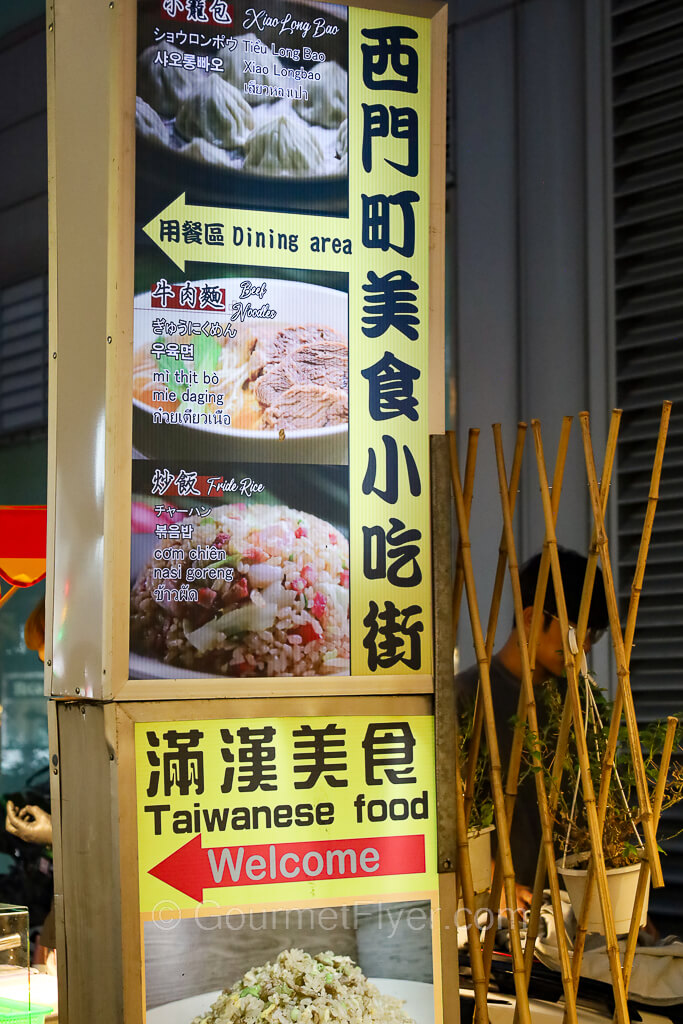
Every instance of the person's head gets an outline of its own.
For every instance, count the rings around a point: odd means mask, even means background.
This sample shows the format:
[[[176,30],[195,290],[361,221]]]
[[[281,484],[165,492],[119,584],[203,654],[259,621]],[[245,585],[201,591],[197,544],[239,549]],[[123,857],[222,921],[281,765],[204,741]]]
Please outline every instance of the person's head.
[[[564,668],[563,647],[552,575],[550,571],[543,604],[543,615],[536,653],[536,665],[554,675],[561,675]],[[559,561],[568,618],[570,625],[576,625],[578,620],[587,562],[585,557],[570,549],[558,548]],[[602,573],[598,566],[596,570],[584,647],[587,651],[609,624],[609,619]],[[520,569],[520,584],[527,636],[529,631],[541,559],[540,552],[527,561]]]
[[[45,653],[45,598],[42,597],[31,613],[26,621],[24,629],[24,636],[26,645],[29,650],[33,650],[37,652],[41,660],[44,661]]]

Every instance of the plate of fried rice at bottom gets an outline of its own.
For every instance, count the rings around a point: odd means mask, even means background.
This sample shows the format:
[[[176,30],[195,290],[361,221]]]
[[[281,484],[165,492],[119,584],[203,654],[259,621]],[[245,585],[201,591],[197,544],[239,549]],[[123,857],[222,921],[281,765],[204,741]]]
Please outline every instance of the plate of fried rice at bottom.
[[[374,1024],[434,1024],[433,985],[396,979],[368,979],[349,957],[336,955],[330,951],[312,955],[297,949],[284,950],[274,961],[251,969],[225,990],[186,998],[147,1010],[147,1024],[254,1024],[264,1020],[272,1024]]]

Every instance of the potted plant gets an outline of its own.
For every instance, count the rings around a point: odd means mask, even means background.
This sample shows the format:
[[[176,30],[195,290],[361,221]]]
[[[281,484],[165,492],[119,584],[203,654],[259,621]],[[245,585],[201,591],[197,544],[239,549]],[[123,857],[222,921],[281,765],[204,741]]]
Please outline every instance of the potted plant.
[[[526,731],[526,771],[542,770],[550,802],[551,793],[556,799],[553,824],[558,870],[564,880],[575,914],[579,916],[586,884],[591,847],[588,823],[584,801],[574,731],[570,731],[569,741],[563,764],[562,780],[559,788],[552,777],[551,770],[564,702],[564,686],[552,685],[540,689],[538,700],[543,702],[545,723],[539,735]],[[629,929],[644,846],[640,827],[633,766],[626,727],[621,726],[608,792],[602,841],[608,884],[617,933],[625,933]],[[581,677],[579,685],[584,717],[590,771],[596,798],[599,794],[613,705],[589,674]],[[651,799],[658,777],[666,730],[666,723],[654,722],[640,729],[639,734]],[[664,789],[662,812],[683,799],[683,764],[674,762],[670,768]],[[588,931],[604,932],[597,887],[593,887],[586,925]],[[676,729],[674,750],[681,747],[683,724]],[[534,768],[533,754],[536,748],[540,749],[542,768]],[[647,908],[646,899],[641,924],[645,923]]]
[[[492,857],[491,852],[491,841],[494,828],[494,810],[488,770],[488,760],[485,748],[485,741],[482,735],[475,771],[471,807],[468,826],[468,839],[469,855],[475,895],[486,892],[490,889]],[[460,762],[464,779],[467,768],[469,751],[472,738],[474,719],[474,704],[467,704],[459,712],[459,734]]]

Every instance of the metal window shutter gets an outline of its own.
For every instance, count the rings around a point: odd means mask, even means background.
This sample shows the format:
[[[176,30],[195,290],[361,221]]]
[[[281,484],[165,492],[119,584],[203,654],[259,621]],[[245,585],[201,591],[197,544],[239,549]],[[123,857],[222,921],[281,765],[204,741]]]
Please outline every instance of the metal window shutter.
[[[631,678],[638,720],[645,722],[683,710],[683,4],[678,0],[611,0],[612,178],[614,201],[614,257],[616,380],[617,403],[624,411],[618,467],[618,560],[621,608],[624,617],[639,546],[662,400],[674,401],[655,525],[651,543],[631,664]],[[683,837],[664,843],[667,855],[663,860],[666,889],[652,892],[650,906],[663,932],[683,930]],[[660,830],[663,837],[683,828],[683,805],[679,805],[664,818]]]
[[[47,277],[41,276],[0,290],[0,444],[5,444],[23,437],[45,432],[47,425],[48,371],[48,300]]]

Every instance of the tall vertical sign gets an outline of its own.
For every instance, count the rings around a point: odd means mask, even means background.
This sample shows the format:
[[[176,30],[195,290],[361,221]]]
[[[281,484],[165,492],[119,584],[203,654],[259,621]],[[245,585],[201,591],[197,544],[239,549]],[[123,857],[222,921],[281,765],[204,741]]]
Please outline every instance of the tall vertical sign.
[[[440,954],[448,937],[439,923],[433,698],[429,430],[442,430],[441,296],[442,177],[433,154],[444,152],[434,85],[445,59],[434,37],[446,8],[421,0],[406,14],[302,0],[119,0],[107,5],[49,0],[52,214],[51,509],[46,670],[51,707],[58,924],[63,968],[60,1001],[73,1021],[175,1022],[264,1019],[273,1024],[371,1018],[405,1024],[443,1024]],[[99,950],[92,947],[92,915],[112,923]],[[93,172],[84,179],[81,160],[85,137]]]
[[[327,4],[277,3],[259,12],[245,4],[156,0],[139,6],[138,22],[131,581],[130,679],[431,674],[431,627],[427,394],[428,376],[430,65],[430,20]]]

